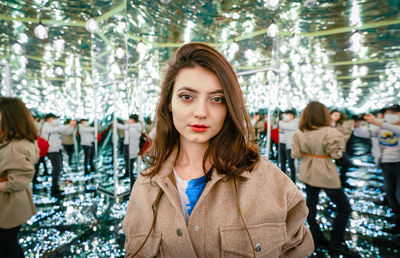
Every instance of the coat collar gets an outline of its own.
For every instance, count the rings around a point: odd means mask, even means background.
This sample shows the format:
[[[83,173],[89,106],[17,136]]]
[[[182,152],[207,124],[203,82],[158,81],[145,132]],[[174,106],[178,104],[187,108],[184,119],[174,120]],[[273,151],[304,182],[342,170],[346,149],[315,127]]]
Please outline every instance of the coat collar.
[[[150,181],[153,181],[160,185],[160,184],[164,182],[167,177],[170,177],[171,173],[173,173],[173,168],[175,164],[178,152],[178,148],[174,148],[170,155],[167,159],[163,164],[160,170],[152,179],[149,177],[145,177],[143,181],[142,180],[142,184],[150,183]],[[219,172],[214,168],[213,173],[212,171],[211,181],[218,181],[223,178],[227,176],[225,175],[217,173]],[[251,178],[251,173],[247,170],[238,176],[247,179]]]

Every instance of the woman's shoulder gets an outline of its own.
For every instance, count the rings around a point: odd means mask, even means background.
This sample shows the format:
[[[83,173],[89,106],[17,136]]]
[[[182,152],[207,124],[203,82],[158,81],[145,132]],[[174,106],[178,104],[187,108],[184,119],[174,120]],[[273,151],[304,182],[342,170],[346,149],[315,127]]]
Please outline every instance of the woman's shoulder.
[[[36,143],[37,142],[32,142],[28,140],[22,139],[24,140],[13,140],[11,141],[2,148],[0,150],[3,153],[0,155],[5,155],[11,158],[13,159],[11,160],[17,159],[23,156],[30,158],[34,161],[38,155],[38,147]]]
[[[332,127],[328,126],[327,127],[323,127],[324,129],[324,131],[328,137],[332,137],[343,136],[343,135],[339,129],[337,128]]]
[[[36,145],[36,142],[32,142],[28,140],[24,139],[20,139],[22,140],[13,140],[8,143],[3,147],[10,150],[14,150],[18,152],[22,152],[27,150],[34,149]]]
[[[37,152],[38,147],[36,141],[34,142],[29,141],[24,139],[25,140],[20,140],[15,142],[15,150],[20,153],[27,153],[27,154],[31,155]]]
[[[316,130],[314,130],[318,133],[326,135],[335,135],[339,133],[340,133],[338,129],[330,126],[324,126],[322,127],[321,127]]]

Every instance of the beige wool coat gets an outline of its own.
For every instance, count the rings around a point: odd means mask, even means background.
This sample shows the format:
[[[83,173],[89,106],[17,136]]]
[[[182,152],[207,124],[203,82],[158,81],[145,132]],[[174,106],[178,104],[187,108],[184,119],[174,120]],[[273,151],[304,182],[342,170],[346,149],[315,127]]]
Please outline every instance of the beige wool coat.
[[[32,199],[32,192],[29,185],[34,175],[35,170],[33,165],[39,160],[39,150],[36,143],[33,143],[26,140],[15,140],[0,149],[0,177],[9,179],[6,183],[6,192],[0,191],[0,228],[9,229],[20,225],[24,223],[36,213],[36,209]]]
[[[165,163],[157,175],[152,178],[140,176],[133,187],[123,227],[126,236],[125,247],[127,257],[132,257],[144,240],[151,227],[153,218],[152,205],[160,190],[164,192],[159,202],[157,219],[150,237],[137,257],[253,257],[252,249],[238,212],[234,191],[233,179],[228,180],[214,170],[211,179],[207,184],[186,224],[183,213],[179,195],[175,185],[172,171],[176,157],[176,150]],[[256,257],[305,257],[313,252],[314,246],[311,234],[307,227],[303,224],[308,213],[304,197],[288,177],[274,165],[266,160],[262,159],[252,172],[245,172],[237,179],[238,197],[243,216],[254,244],[257,248]]]
[[[298,178],[301,181],[307,184],[315,187],[335,189],[340,188],[341,184],[338,172],[337,166],[333,163],[332,159],[337,159],[341,158],[345,149],[345,138],[337,129],[328,126],[317,129],[319,130],[305,131],[303,132],[299,130],[294,133],[292,140],[292,144],[291,157],[297,159],[301,159]],[[322,156],[329,156],[329,158],[325,158]]]
[[[338,129],[340,133],[342,133],[345,138],[345,144],[350,139],[353,129],[352,129],[354,124],[352,120],[346,120],[344,121],[336,127],[337,131]]]

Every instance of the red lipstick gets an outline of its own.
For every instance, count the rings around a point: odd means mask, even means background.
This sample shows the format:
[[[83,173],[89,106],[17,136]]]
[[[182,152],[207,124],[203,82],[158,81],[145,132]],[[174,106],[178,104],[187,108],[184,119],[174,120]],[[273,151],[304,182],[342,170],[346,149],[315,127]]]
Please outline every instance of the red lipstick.
[[[205,132],[208,128],[207,126],[203,125],[193,124],[195,125],[191,125],[192,130],[196,132]]]

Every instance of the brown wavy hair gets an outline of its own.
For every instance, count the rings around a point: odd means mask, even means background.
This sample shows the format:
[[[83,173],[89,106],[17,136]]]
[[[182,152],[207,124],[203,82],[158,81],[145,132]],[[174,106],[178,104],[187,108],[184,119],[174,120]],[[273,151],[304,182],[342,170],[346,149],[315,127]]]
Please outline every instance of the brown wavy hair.
[[[299,129],[304,132],[304,131],[311,130],[316,130],[322,127],[326,126],[330,126],[331,119],[330,114],[326,106],[323,104],[317,101],[311,101],[306,107],[302,113],[299,123]]]
[[[0,143],[4,143],[9,142],[13,140],[20,140],[25,139],[29,141],[34,142],[37,138],[37,128],[34,122],[32,115],[21,100],[17,98],[4,97],[0,97],[0,112],[1,116],[0,123]]]
[[[339,120],[335,123],[339,125],[343,124],[343,122],[347,120],[347,116],[344,113],[337,109],[334,109],[330,111],[330,115],[334,114],[332,113],[338,112],[340,115],[340,117]]]
[[[252,128],[238,80],[233,68],[224,56],[212,47],[202,43],[188,43],[179,48],[175,54],[171,59],[162,84],[160,98],[156,113],[156,133],[152,147],[149,152],[151,169],[144,176],[152,177],[157,174],[166,160],[175,148],[180,146],[180,135],[173,123],[172,114],[169,108],[176,77],[179,71],[183,68],[201,67],[215,74],[219,80],[222,86],[227,110],[227,114],[223,125],[219,133],[210,140],[210,144],[204,155],[202,165],[204,173],[206,174],[205,164],[208,159],[214,167],[219,173],[231,177],[239,175],[246,170],[251,171],[259,160],[260,156],[256,147],[252,144],[254,137]]]

